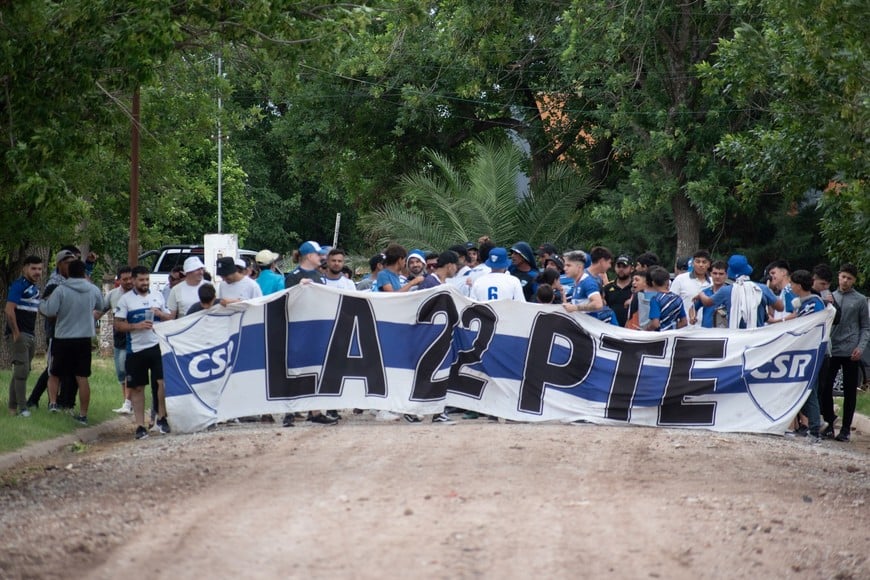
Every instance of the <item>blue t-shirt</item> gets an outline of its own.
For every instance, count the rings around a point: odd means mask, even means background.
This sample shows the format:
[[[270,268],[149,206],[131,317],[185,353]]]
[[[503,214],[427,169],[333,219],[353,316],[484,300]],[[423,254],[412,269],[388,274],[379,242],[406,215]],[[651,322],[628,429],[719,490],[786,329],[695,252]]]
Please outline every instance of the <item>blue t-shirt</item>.
[[[18,328],[21,333],[35,335],[35,327],[40,297],[39,287],[34,284],[22,276],[13,282],[8,291],[7,299],[9,303],[15,304],[15,316]],[[7,336],[11,334],[11,329],[7,324],[6,331]]]
[[[262,270],[256,280],[257,284],[259,285],[264,296],[273,293],[279,292],[285,289],[285,277],[269,268]]]
[[[390,285],[394,292],[401,290],[402,285],[400,277],[392,271],[387,269],[383,269],[378,274],[375,284],[375,291],[382,292],[385,286]]]
[[[682,299],[672,292],[657,292],[650,301],[650,312],[649,316],[650,320],[659,319],[659,330],[668,330],[676,328],[678,321],[686,318],[686,314]]]
[[[572,304],[579,305],[583,305],[590,302],[590,297],[596,294],[602,295],[602,303],[603,297],[600,286],[597,280],[587,273],[584,272],[579,281],[573,287],[571,292],[567,296]],[[614,311],[610,307],[605,305],[602,309],[595,311],[587,312],[587,314],[605,322],[618,325],[618,321]]]
[[[699,300],[695,300],[693,304],[696,312],[700,311],[702,316],[701,321],[701,326],[704,328],[715,328],[715,315],[718,309],[724,314],[726,322],[727,320],[727,310],[724,305],[718,307],[714,306],[706,307]],[[712,286],[702,289],[702,293],[711,298],[714,294]]]
[[[825,308],[825,303],[817,296],[812,294],[802,300],[796,311],[798,317],[808,315],[817,312],[822,312]]]

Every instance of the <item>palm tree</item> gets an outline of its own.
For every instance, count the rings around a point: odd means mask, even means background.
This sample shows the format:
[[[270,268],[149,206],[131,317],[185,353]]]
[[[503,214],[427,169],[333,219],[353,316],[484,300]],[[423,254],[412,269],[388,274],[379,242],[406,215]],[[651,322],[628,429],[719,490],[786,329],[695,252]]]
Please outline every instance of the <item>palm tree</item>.
[[[564,247],[573,228],[578,220],[578,205],[592,192],[589,182],[577,174],[574,168],[564,164],[554,164],[525,194],[520,187],[524,155],[514,143],[477,142],[472,159],[463,172],[438,152],[426,150],[432,168],[409,173],[400,180],[401,200],[389,202],[361,217],[360,224],[367,236],[380,248],[393,241],[409,248],[445,249],[451,245],[487,235],[498,245],[508,245],[520,240],[528,241],[534,246],[547,241]]]

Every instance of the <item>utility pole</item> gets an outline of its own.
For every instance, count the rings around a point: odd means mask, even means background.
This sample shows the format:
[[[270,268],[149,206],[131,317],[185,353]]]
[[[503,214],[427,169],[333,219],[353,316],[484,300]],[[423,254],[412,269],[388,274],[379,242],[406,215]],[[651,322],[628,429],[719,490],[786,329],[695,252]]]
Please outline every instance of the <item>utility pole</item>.
[[[128,264],[134,267],[138,262],[139,230],[138,226],[139,184],[139,153],[140,131],[140,92],[138,87],[134,90],[131,113],[132,119],[131,144],[131,166],[130,189],[130,233],[128,243]]]

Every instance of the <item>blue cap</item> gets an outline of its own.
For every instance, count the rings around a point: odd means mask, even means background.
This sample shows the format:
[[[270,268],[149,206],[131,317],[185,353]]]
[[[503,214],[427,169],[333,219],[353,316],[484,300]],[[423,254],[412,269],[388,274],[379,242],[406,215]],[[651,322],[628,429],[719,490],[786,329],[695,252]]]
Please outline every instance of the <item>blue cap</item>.
[[[320,255],[326,255],[328,252],[328,250],[321,247],[317,242],[313,241],[307,241],[301,245],[299,249],[299,252],[302,256],[313,253],[316,253]]]
[[[728,261],[728,265],[727,274],[728,278],[735,279],[735,280],[741,276],[748,276],[752,273],[753,269],[749,264],[747,258],[743,255],[736,254],[731,256]]]
[[[510,263],[510,259],[508,257],[508,253],[506,249],[502,247],[498,247],[490,250],[488,259],[484,263],[493,270],[502,270],[507,269]]]

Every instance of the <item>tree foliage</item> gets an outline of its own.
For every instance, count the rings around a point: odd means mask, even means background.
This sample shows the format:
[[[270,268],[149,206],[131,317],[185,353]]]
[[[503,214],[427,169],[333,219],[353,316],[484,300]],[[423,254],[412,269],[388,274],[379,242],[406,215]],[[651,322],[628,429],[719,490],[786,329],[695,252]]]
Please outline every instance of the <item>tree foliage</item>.
[[[522,240],[535,244],[550,242],[566,245],[579,216],[578,206],[591,190],[588,182],[578,176],[575,170],[564,164],[553,165],[525,192],[522,186],[525,177],[522,171],[524,156],[514,143],[486,141],[473,144],[473,156],[461,169],[436,152],[428,150],[429,167],[405,174],[401,179],[402,201],[389,201],[384,206],[362,216],[361,223],[379,248],[394,240],[409,247],[417,247],[440,251],[450,246],[487,235],[497,244],[506,245]]]

